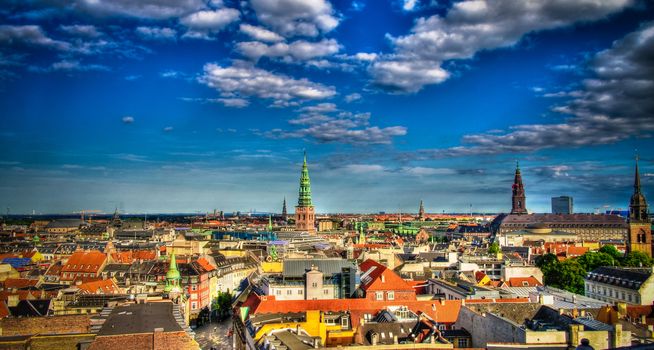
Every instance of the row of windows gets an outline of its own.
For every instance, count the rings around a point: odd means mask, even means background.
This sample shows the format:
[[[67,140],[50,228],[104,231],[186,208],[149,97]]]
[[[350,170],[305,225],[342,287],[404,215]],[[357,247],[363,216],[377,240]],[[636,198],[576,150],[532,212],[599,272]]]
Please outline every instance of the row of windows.
[[[586,283],[586,291],[596,295],[594,297],[598,297],[602,300],[611,301],[607,299],[609,298],[619,299],[626,302],[640,303],[640,298],[638,293],[629,293],[622,290],[614,290],[613,288],[596,286],[592,284]],[[600,296],[609,297],[607,298],[603,298]]]

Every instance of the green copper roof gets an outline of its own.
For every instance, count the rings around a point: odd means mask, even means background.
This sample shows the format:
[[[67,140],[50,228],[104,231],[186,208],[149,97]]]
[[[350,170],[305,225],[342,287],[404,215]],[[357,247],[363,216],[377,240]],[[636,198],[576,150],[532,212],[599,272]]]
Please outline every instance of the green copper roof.
[[[305,151],[300,181],[300,185],[298,201],[298,206],[305,207],[312,206],[311,192],[311,188],[309,174],[307,164],[306,152]]]
[[[177,267],[175,255],[174,252],[171,256],[170,263],[168,271],[166,275],[166,279],[169,280],[175,279],[179,279],[182,277],[181,276],[177,268]]]

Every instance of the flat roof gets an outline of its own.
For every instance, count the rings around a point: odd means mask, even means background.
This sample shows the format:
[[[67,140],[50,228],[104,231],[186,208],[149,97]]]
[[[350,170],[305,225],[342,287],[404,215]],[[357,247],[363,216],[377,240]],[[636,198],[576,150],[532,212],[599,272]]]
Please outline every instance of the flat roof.
[[[135,304],[124,306],[119,306],[114,309],[98,333],[98,336],[128,334],[145,333],[149,333],[153,332],[155,328],[163,328],[164,332],[184,331],[174,319],[173,312],[173,304],[169,302],[150,302],[152,303]]]

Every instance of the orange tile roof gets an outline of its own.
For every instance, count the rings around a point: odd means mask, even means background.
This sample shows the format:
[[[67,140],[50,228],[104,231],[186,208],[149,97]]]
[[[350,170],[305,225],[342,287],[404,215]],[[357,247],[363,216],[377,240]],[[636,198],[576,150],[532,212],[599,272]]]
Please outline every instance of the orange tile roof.
[[[384,291],[388,290],[399,291],[414,291],[414,288],[401,278],[393,271],[389,269],[385,266],[371,259],[369,259],[360,264],[361,274],[362,276],[367,275],[369,278],[362,279],[361,284],[361,288],[365,291]]]
[[[33,280],[21,278],[7,278],[2,284],[6,289],[10,289],[14,288],[19,289],[23,288],[36,286],[38,282],[38,280]]]
[[[78,288],[82,291],[83,294],[117,294],[122,293],[120,289],[112,279],[105,280],[99,280],[87,282],[81,284],[76,286]]]
[[[197,262],[204,270],[208,271],[212,271],[216,269],[211,263],[204,258],[201,258],[197,260]]]
[[[529,287],[542,286],[542,283],[532,276],[528,277],[518,277],[510,278],[507,282],[510,287]]]
[[[427,314],[438,322],[445,323],[452,323],[456,322],[461,306],[461,300],[447,300],[442,302],[433,300],[427,301],[373,301],[366,299],[336,299],[314,300],[277,300],[271,296],[260,297],[253,293],[243,305],[251,306],[251,314],[258,314],[288,312],[300,312],[309,310],[330,311],[356,311],[368,313],[375,313],[390,306],[405,306],[414,312],[420,311]],[[258,303],[255,299],[259,298]]]
[[[62,272],[90,272],[97,273],[101,266],[103,265],[107,258],[106,254],[99,251],[76,251],[69,257],[67,263],[62,267]]]

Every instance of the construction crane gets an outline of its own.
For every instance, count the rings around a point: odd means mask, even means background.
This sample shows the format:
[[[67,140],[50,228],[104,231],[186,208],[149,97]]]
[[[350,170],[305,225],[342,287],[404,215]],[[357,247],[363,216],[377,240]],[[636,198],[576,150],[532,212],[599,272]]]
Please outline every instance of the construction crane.
[[[86,213],[87,214],[91,214],[91,215],[88,215],[90,221],[92,217],[92,212],[93,213],[100,213],[103,211],[99,210],[89,210],[85,209],[83,210],[82,210],[74,212],[76,214],[80,214],[81,216],[81,220],[84,221]]]

